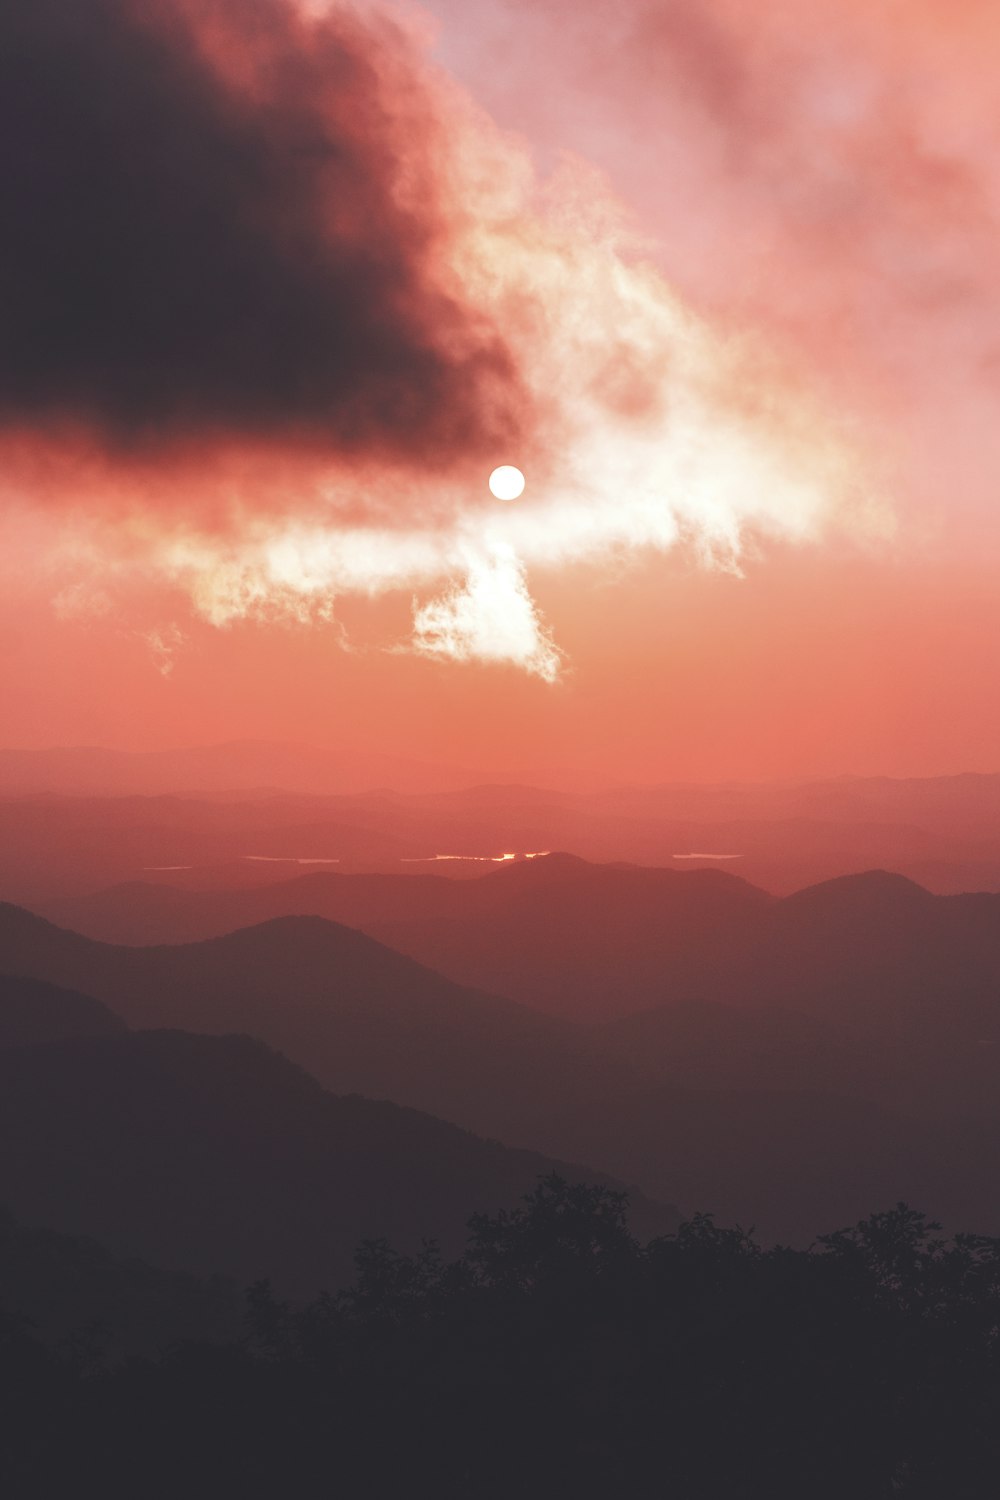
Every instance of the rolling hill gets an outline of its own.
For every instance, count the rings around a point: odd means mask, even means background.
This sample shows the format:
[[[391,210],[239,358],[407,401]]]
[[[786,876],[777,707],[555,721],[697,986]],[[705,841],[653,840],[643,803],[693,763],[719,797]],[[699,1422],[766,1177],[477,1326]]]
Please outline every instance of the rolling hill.
[[[604,1061],[587,1046],[584,1032],[510,1001],[461,987],[356,931],[315,917],[282,918],[200,943],[131,949],[93,942],[14,907],[0,906],[0,966],[92,993],[135,1027],[170,1027],[210,1033],[249,1031],[307,1068],[327,1087],[407,1104],[521,1144],[533,1143],[533,1121],[557,1107],[578,1110],[596,1090],[614,1093],[632,1072],[625,1065]]]
[[[737,877],[715,870],[683,872],[627,866],[598,866],[562,853],[504,866],[476,880],[454,881],[440,876],[316,873],[253,890],[195,892],[138,883],[46,905],[46,910],[56,922],[111,942],[187,942],[284,915],[317,915],[358,928],[464,985],[505,995],[573,1020],[596,1019],[616,1009],[637,1009],[665,998],[672,978],[698,976],[723,944],[740,935],[772,899]]]
[[[567,1019],[602,1021],[695,998],[727,1006],[804,1011],[871,1030],[911,1031],[914,1026],[957,1025],[988,1037],[1000,990],[1000,895],[935,896],[901,876],[875,871],[829,881],[780,899],[767,896],[737,877],[718,870],[680,872],[627,866],[597,866],[562,854],[501,867],[476,881],[455,882],[439,877],[317,873],[249,891],[198,892],[135,884],[48,906],[52,918],[81,931],[121,942],[185,942],[289,913],[315,914],[355,926],[464,986],[484,989]]]
[[[557,1169],[572,1180],[608,1181],[602,1174],[557,1163],[536,1153],[508,1149],[418,1112],[358,1097],[335,1097],[288,1060],[246,1036],[205,1037],[174,1031],[153,1031],[0,1050],[0,1198],[24,1224],[93,1237],[120,1256],[139,1256],[173,1272],[226,1273],[244,1284],[269,1275],[287,1294],[306,1295],[341,1284],[350,1274],[353,1254],[362,1239],[387,1237],[400,1248],[417,1249],[424,1238],[439,1238],[449,1252],[461,1247],[469,1213],[511,1206],[543,1175]],[[635,1219],[653,1232],[676,1225],[677,1215],[634,1194]]]
[[[763,1237],[792,1240],[862,1216],[874,1204],[908,1198],[949,1221],[1000,1227],[996,1138],[999,1052],[984,1044],[978,1005],[963,1018],[952,993],[938,993],[934,1024],[926,1016],[901,1038],[899,1006],[891,1002],[881,1032],[850,1003],[841,1006],[822,971],[800,1012],[741,994],[738,1010],[698,997],[603,1027],[581,1028],[447,981],[356,932],[316,918],[285,918],[198,944],[140,949],[97,944],[9,906],[0,910],[0,960],[91,992],[138,1026],[171,1025],[204,1032],[249,1029],[287,1052],[329,1087],[410,1105],[486,1135],[633,1181],[654,1198],[756,1224]],[[787,974],[798,976],[805,954],[836,938],[845,915],[845,892],[838,888],[812,900]],[[926,895],[876,879],[848,898],[910,903],[928,931]],[[760,915],[767,922],[776,906],[765,902]]]
[[[59,1040],[77,1036],[105,1036],[116,1035],[126,1030],[125,1023],[106,1006],[88,996],[34,979],[0,973],[0,1047]]]

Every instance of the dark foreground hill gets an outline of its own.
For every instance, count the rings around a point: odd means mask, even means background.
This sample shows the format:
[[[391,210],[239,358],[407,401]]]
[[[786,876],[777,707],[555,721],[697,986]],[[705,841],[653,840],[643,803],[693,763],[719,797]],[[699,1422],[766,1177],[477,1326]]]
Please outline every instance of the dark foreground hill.
[[[202,1279],[186,1273],[163,1271],[138,1258],[115,1256],[95,1240],[19,1224],[7,1209],[0,1209],[0,1307],[9,1319],[24,1320],[44,1345],[84,1364],[105,1364],[116,1359],[156,1355],[179,1340],[195,1339],[220,1343],[237,1339],[243,1328],[243,1290],[231,1279],[216,1277]]]
[[[38,980],[0,973],[0,1047],[35,1042],[57,1041],[68,1037],[117,1035],[127,1029],[124,1022],[105,1005],[91,997]]]
[[[0,1378],[7,1392],[0,1483],[18,1498],[100,1493],[104,1500],[345,1495],[373,1500],[508,1500],[603,1500],[617,1496],[760,1500],[993,1500],[1000,1463],[997,1411],[1000,1242],[966,1234],[942,1242],[935,1226],[901,1204],[804,1251],[761,1250],[751,1237],[698,1220],[644,1246],[630,1232],[617,1196],[550,1177],[514,1213],[474,1217],[466,1253],[451,1263],[429,1254],[406,1257],[387,1245],[367,1246],[350,1290],[297,1309],[257,1285],[248,1298],[247,1338],[226,1348],[195,1343],[94,1375],[47,1351],[0,1315]]]
[[[514,1203],[553,1162],[533,1152],[511,1150],[412,1110],[356,1097],[334,1097],[295,1065],[246,1036],[209,1037],[159,1031],[0,1050],[0,1199],[25,1223],[93,1237],[120,1255],[141,1257],[170,1270],[230,1274],[245,1283],[267,1275],[298,1295],[336,1287],[349,1276],[354,1248],[362,1238],[385,1236],[411,1250],[425,1238],[438,1238],[451,1252],[460,1248],[469,1209],[495,1210]],[[676,1214],[638,1199],[639,1218],[663,1228],[676,1222]]]

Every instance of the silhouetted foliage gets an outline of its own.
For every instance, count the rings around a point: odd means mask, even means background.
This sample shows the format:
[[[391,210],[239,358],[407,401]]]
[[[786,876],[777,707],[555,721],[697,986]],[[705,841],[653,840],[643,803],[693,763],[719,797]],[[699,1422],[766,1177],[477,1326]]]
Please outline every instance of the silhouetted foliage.
[[[643,1247],[629,1232],[623,1195],[549,1176],[513,1212],[472,1218],[466,1253],[449,1263],[431,1243],[410,1257],[377,1240],[360,1247],[353,1286],[296,1308],[259,1282],[247,1294],[245,1337],[227,1347],[187,1341],[151,1358],[90,1372],[39,1343],[17,1319],[0,1328],[0,1359],[13,1396],[4,1478],[13,1495],[216,1496],[473,1497],[477,1500],[668,1496],[683,1500],[893,1500],[987,1500],[1000,1481],[1000,1241],[972,1235],[943,1238],[937,1225],[903,1205],[818,1241],[809,1251],[761,1248],[750,1234],[701,1216]]]

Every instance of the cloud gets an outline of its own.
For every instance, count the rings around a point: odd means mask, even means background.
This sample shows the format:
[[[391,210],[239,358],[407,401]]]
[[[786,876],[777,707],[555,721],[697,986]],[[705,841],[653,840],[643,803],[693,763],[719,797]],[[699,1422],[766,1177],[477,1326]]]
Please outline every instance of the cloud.
[[[707,564],[736,568],[747,550],[771,539],[812,543],[836,526],[867,536],[886,524],[861,454],[765,342],[695,314],[654,265],[652,250],[595,170],[569,156],[540,178],[525,143],[502,132],[427,55],[425,38],[384,9],[256,0],[96,0],[78,8],[53,0],[17,0],[0,12],[0,58],[0,120],[17,143],[5,186],[26,217],[0,252],[0,267],[25,298],[0,357],[0,461],[22,504],[50,516],[71,592],[150,583],[185,593],[195,614],[221,629],[243,620],[334,628],[337,596],[419,592],[409,650],[442,659],[513,663],[552,682],[562,659],[528,592],[528,575],[684,547]],[[529,481],[514,505],[492,500],[485,480],[497,462],[517,462]],[[17,80],[24,70],[45,80],[37,95]]]
[[[462,27],[460,0],[427,0],[443,19],[439,48],[502,121],[517,121],[545,156],[570,145],[606,169],[658,241],[654,258],[675,287],[718,321],[756,327],[879,461],[918,544],[936,527],[936,548],[995,545],[1000,434],[995,418],[1000,342],[1000,135],[993,61],[1000,46],[1000,10],[989,0],[800,0],[763,0],[752,6],[728,0],[594,0],[585,8],[563,0],[477,0],[477,27]]]
[[[421,655],[462,662],[473,660],[516,665],[550,683],[556,680],[560,667],[560,654],[541,623],[526,586],[523,567],[510,549],[498,550],[491,558],[474,560],[463,583],[430,602],[414,606],[413,649]]]
[[[456,297],[436,250],[452,206],[434,168],[438,122],[409,58],[409,42],[386,19],[367,26],[345,5],[307,21],[292,0],[8,0],[0,12],[0,185],[6,214],[0,261],[5,298],[0,356],[0,418],[7,424],[75,424],[98,430],[104,443],[123,450],[177,446],[233,434],[276,435],[344,453],[374,447],[386,453],[481,452],[517,433],[517,380],[501,336]]]
[[[186,644],[186,637],[176,624],[172,623],[164,627],[140,633],[152,656],[158,672],[165,678],[170,677],[174,671],[176,652]]]

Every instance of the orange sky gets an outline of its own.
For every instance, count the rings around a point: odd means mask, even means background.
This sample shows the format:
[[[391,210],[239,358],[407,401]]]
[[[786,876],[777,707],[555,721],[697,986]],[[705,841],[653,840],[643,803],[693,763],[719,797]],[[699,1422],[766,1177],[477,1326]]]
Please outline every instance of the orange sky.
[[[537,591],[573,662],[563,681],[552,686],[509,667],[429,661],[377,650],[346,654],[330,632],[288,625],[268,630],[247,622],[223,631],[193,625],[169,675],[160,675],[148,643],[125,623],[61,626],[41,606],[15,623],[8,608],[2,666],[11,744],[108,743],[127,748],[153,748],[246,737],[282,737],[380,749],[506,775],[553,773],[563,765],[602,779],[730,779],[859,773],[928,774],[993,769],[1000,730],[1000,701],[993,691],[1000,613],[991,568],[887,568],[879,561],[797,554],[778,558],[738,579],[656,561],[637,566],[624,583],[590,576],[544,580]],[[403,626],[385,604],[357,606],[358,624],[375,639]]]
[[[0,375],[0,442],[7,496],[0,528],[0,676],[6,745],[97,743],[140,748],[259,736],[367,746],[514,776],[573,768],[602,779],[781,777],[845,772],[915,774],[998,769],[998,438],[1000,169],[991,72],[1000,23],[985,4],[759,6],[680,6],[451,3],[398,25],[386,7],[300,9],[292,0],[266,0],[253,33],[239,4],[100,0],[94,37],[64,37],[55,26],[19,39],[30,64],[71,43],[141,73],[149,54],[169,60],[143,135],[131,89],[104,98],[114,126],[137,140],[93,180],[91,224],[67,241],[59,183],[77,180],[104,121],[69,132],[43,97],[7,103],[34,151],[36,235],[7,248],[4,270],[63,316],[7,353]],[[493,503],[484,480],[501,461],[520,462],[529,479],[523,502]],[[179,204],[169,173],[191,148],[207,194]],[[122,199],[130,204],[128,255],[119,264]],[[302,155],[303,140],[334,143],[337,155]],[[166,222],[170,256],[152,250]],[[209,200],[230,218],[206,222]]]

